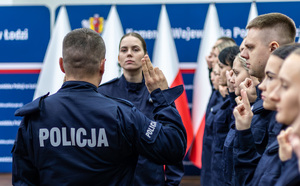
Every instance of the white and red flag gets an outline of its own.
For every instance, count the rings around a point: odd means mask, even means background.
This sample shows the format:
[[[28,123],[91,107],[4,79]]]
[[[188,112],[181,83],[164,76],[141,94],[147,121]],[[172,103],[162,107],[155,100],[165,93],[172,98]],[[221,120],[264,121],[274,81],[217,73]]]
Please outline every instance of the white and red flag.
[[[34,95],[33,100],[49,92],[52,94],[57,92],[61,87],[63,83],[64,77],[64,73],[60,70],[59,63],[59,58],[62,57],[62,43],[65,35],[71,31],[71,29],[66,8],[65,6],[62,6],[59,11],[55,25],[53,29],[49,43],[47,49],[42,67],[38,80],[36,89]]]
[[[159,67],[163,72],[168,82],[170,88],[179,85],[184,84],[181,72],[179,68],[179,62],[175,44],[173,37],[171,28],[167,12],[165,5],[162,5],[161,11],[158,24],[158,32],[154,47],[153,55],[153,59],[152,59],[154,66]],[[176,107],[180,114],[187,133],[187,152],[193,140],[193,131],[190,112],[189,110],[187,97],[185,89],[183,93],[175,102]]]
[[[205,124],[205,115],[206,109],[211,93],[211,88],[208,71],[207,63],[205,60],[205,56],[209,55],[210,52],[214,44],[221,35],[221,30],[216,8],[213,2],[209,7],[205,22],[203,35],[199,49],[198,57],[197,62],[197,68],[194,76],[193,91],[193,101],[192,116],[194,132],[194,140],[191,149],[189,158],[197,168],[201,168],[202,164],[201,160],[202,154],[203,137]]]

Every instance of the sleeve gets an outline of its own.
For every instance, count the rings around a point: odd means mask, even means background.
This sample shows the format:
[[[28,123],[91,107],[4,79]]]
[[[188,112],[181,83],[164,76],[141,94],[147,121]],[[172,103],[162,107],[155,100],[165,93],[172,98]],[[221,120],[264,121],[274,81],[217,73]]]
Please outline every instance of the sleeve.
[[[234,141],[233,154],[234,164],[235,180],[235,184],[238,185],[250,185],[252,179],[257,166],[261,156],[257,151],[253,136],[250,128],[246,130],[244,130],[240,131],[236,130],[236,135]]]
[[[166,165],[165,168],[165,175],[166,177],[165,186],[177,186],[179,185],[181,181],[183,176],[184,176],[184,168],[183,163],[181,160],[178,164],[172,165]]]
[[[39,185],[39,176],[38,171],[33,164],[29,154],[28,143],[28,132],[26,129],[24,122],[26,121],[25,116],[22,121],[18,130],[17,135],[12,151],[13,160],[12,167],[12,184],[15,185]]]
[[[119,115],[121,128],[123,129],[124,134],[138,152],[139,153],[149,159],[159,164],[176,164],[182,160],[185,154],[186,146],[186,132],[180,116],[176,108],[172,104],[177,97],[181,95],[183,88],[182,86],[178,86],[166,91],[156,90],[151,93],[151,97],[153,101],[154,107],[153,114],[154,112],[154,121],[148,118],[134,107],[130,108],[130,113],[126,113],[126,109],[120,109]]]

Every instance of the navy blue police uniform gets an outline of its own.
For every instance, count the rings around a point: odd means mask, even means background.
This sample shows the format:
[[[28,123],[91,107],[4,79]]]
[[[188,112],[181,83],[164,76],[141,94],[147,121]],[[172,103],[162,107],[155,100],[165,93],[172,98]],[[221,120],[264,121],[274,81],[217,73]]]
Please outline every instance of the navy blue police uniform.
[[[205,125],[203,139],[202,160],[201,177],[200,182],[201,180],[201,185],[208,185],[206,186],[212,185],[211,168],[211,163],[212,159],[211,155],[212,155],[211,151],[211,147],[213,140],[213,124],[214,118],[216,114],[220,108],[223,102],[223,98],[219,92],[219,91],[215,90],[212,94],[211,98],[209,101],[205,118]]]
[[[283,162],[282,163],[282,170],[281,174],[276,183],[275,186],[296,186],[300,185],[300,175],[298,165],[298,160],[296,156],[297,155],[293,153],[292,157],[290,160]]]
[[[116,78],[110,81],[103,84],[98,88],[98,92],[105,95],[113,97],[120,98],[127,100],[133,103],[136,108],[137,108],[149,118],[154,120],[153,109],[154,111],[154,106],[147,88],[144,80],[140,83],[131,83],[127,81],[123,74],[120,78]],[[140,155],[138,161],[135,173],[134,180],[134,185],[179,185],[184,174],[183,163],[181,162],[176,165],[165,165],[166,170],[164,171],[163,165],[158,164],[148,159],[142,155]],[[166,181],[164,180],[166,176]]]
[[[251,128],[244,130],[236,130],[233,149],[234,159],[235,185],[244,185],[248,184],[252,180],[253,174],[259,161],[261,156],[264,152],[268,144],[269,138],[269,124],[275,111],[265,110],[263,106],[263,101],[260,97],[261,92],[257,87],[257,92],[258,98],[252,106],[253,117],[251,123]]]
[[[215,116],[214,122],[213,125],[213,133],[212,154],[212,160],[211,164],[212,170],[211,169],[212,175],[212,184],[216,186],[218,185],[223,186],[225,182],[224,177],[224,172],[222,164],[222,156],[224,145],[225,140],[227,135],[229,131],[231,122],[234,120],[233,114],[233,110],[236,105],[235,98],[236,97],[235,93],[229,93],[229,94]]]
[[[256,168],[250,185],[274,185],[277,181],[281,174],[282,168],[282,163],[279,157],[279,145],[277,139],[272,137],[273,138],[269,138],[269,144],[267,148],[261,157],[258,164]],[[274,116],[271,121],[272,125],[274,125],[276,129],[270,132],[272,132],[273,133],[269,133],[269,136],[277,133],[277,135],[279,134],[280,130],[277,129],[283,129],[287,127],[277,122],[275,118],[276,112],[275,112]]]
[[[183,91],[182,86],[162,91],[158,88],[151,93],[154,109],[155,120],[151,120],[134,107],[132,103],[122,99],[112,99],[97,93],[97,87],[87,82],[77,81],[67,81],[56,94],[39,98],[16,111],[15,116],[23,116],[12,151],[13,157],[13,163],[12,180],[14,185],[132,185],[138,155],[139,153],[158,164],[176,164],[181,161],[185,154],[186,148],[186,132],[178,112],[172,103]]]
[[[279,157],[278,153],[279,147],[277,139],[274,137],[279,134],[280,130],[285,128],[285,126],[277,122],[275,118],[276,113],[274,110],[269,126],[273,126],[271,131],[269,131],[269,141],[266,149],[262,155],[256,152],[256,147],[254,143],[248,143],[248,147],[250,151],[248,159],[252,159],[252,161],[244,161],[244,166],[247,167],[248,172],[243,178],[244,180],[240,182],[246,185],[274,185],[277,181],[281,174],[282,168],[282,163]],[[249,134],[245,136],[249,142],[254,142],[253,136]],[[240,176],[240,180],[242,180],[242,176]],[[239,173],[236,174],[239,176]]]

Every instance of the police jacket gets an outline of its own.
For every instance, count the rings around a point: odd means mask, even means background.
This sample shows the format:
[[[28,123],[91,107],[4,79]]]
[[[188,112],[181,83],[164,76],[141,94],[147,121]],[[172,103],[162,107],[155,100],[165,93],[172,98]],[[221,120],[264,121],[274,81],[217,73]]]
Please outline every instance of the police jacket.
[[[218,111],[222,105],[223,104],[223,100],[222,96],[218,93],[216,93],[212,99],[212,101],[215,101],[216,105],[212,106],[211,107],[210,109],[206,114],[205,126],[204,131],[203,140],[202,159],[201,178],[201,185],[208,185],[206,186],[212,185],[211,168],[212,157],[212,153],[213,131],[213,124],[215,116]],[[216,99],[217,101],[213,100]]]
[[[222,156],[224,145],[225,140],[230,128],[230,124],[234,119],[233,114],[233,110],[236,105],[235,99],[236,95],[234,93],[230,93],[216,114],[214,119],[213,128],[213,133],[212,154],[212,159],[211,163],[212,171],[211,169],[212,175],[212,182],[214,186],[218,185],[223,186],[225,182],[224,177],[224,170],[222,164]]]
[[[282,164],[278,154],[279,147],[277,139],[275,138],[279,133],[281,129],[285,128],[285,126],[277,122],[275,118],[277,112],[273,112],[271,120],[269,125],[271,130],[269,132],[269,140],[268,144],[269,144],[263,154],[261,155],[257,152],[255,154],[255,145],[249,143],[249,149],[254,149],[250,152],[254,154],[249,154],[250,160],[251,156],[256,158],[251,159],[254,161],[245,161],[249,165],[243,164],[248,170],[248,174],[243,177],[236,173],[240,180],[245,179],[241,182],[247,185],[274,185],[278,179],[281,173],[282,168]],[[253,141],[253,135],[247,135],[249,141]]]
[[[282,163],[279,157],[279,145],[277,139],[270,138],[268,138],[273,140],[273,141],[267,148],[260,159],[258,164],[255,170],[253,178],[251,182],[251,185],[266,185],[273,186],[277,181],[281,174],[282,168]],[[279,127],[285,128],[283,124],[277,123],[274,115],[274,119],[276,123]]]
[[[55,94],[48,97],[44,96],[28,104],[16,111],[15,116],[23,116],[12,152],[13,156],[13,184],[20,185],[131,185],[139,153],[159,164],[172,164],[180,162],[186,153],[186,133],[179,114],[171,104],[183,91],[183,86],[163,91],[159,89],[152,91],[151,96],[153,101],[155,120],[150,120],[129,102],[121,99],[112,99],[97,93],[97,87],[89,83],[80,81],[69,81],[64,83],[61,89]]]
[[[147,88],[144,80],[140,83],[131,83],[127,81],[123,74],[120,78],[116,78],[108,82],[103,84],[98,88],[98,92],[108,96],[125,99],[133,103],[136,108],[137,108],[149,118],[154,120],[153,109],[154,111],[154,106]],[[184,170],[182,161],[177,164],[179,165],[165,165],[165,173],[164,170],[163,165],[153,162],[141,155],[140,154],[138,161],[135,172],[134,179],[134,185],[157,185],[155,186],[164,185],[179,185],[184,174]],[[166,181],[164,180],[166,176]]]
[[[221,166],[223,171],[222,176],[223,174],[224,178],[223,180],[220,180],[224,182],[224,185],[234,185],[234,178],[235,176],[233,164],[233,147],[235,135],[236,128],[235,130],[235,120],[233,120],[230,125],[230,128],[228,133],[224,142],[224,145],[222,153],[222,161]]]
[[[234,146],[233,150],[234,158],[234,163],[235,181],[236,185],[245,185],[249,184],[252,179],[255,170],[259,161],[267,146],[268,142],[269,123],[270,123],[272,116],[274,116],[275,111],[271,111],[263,109],[263,100],[260,99],[253,104],[252,107],[253,116],[250,128],[245,130],[236,130],[236,135],[234,141]]]
[[[295,154],[293,153],[292,157],[290,160],[283,162],[282,161],[282,165],[281,174],[276,183],[275,186],[296,186],[300,185],[300,177],[298,165],[298,160]]]

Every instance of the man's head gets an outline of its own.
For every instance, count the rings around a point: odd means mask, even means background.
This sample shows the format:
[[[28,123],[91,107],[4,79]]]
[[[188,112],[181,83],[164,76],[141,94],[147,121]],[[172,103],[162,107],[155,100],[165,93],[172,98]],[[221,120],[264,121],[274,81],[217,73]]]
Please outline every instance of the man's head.
[[[273,51],[281,45],[292,43],[295,41],[296,29],[294,21],[285,15],[278,13],[271,13],[267,14],[261,15],[251,21],[247,26],[248,32],[247,36],[244,41],[245,49],[241,52],[241,56],[247,60],[247,64],[249,68],[250,75],[257,77],[261,81],[264,77],[264,70],[268,59],[272,51]]]
[[[97,74],[102,76],[104,71],[105,53],[106,51],[104,42],[101,36],[93,30],[85,28],[79,28],[81,29],[76,29],[68,33],[65,37],[63,41],[63,57],[60,61],[60,63],[63,63],[63,71],[65,72],[67,79],[79,80],[88,78],[93,77]]]

